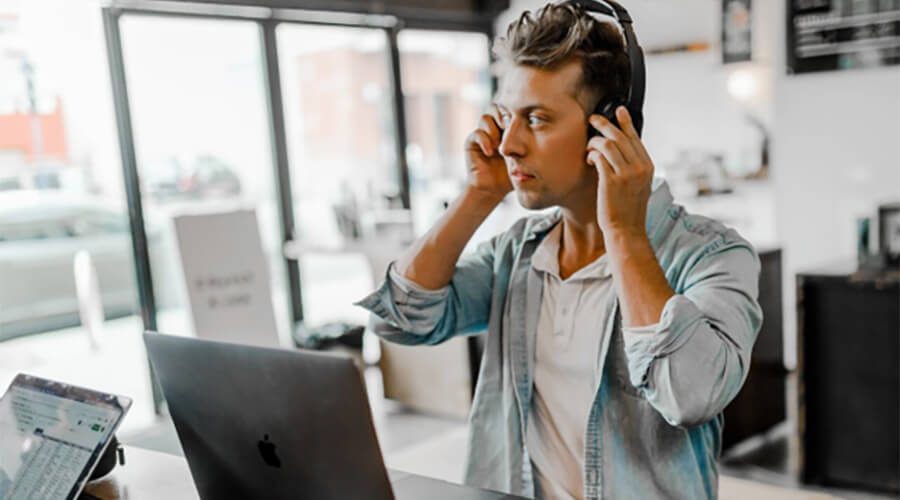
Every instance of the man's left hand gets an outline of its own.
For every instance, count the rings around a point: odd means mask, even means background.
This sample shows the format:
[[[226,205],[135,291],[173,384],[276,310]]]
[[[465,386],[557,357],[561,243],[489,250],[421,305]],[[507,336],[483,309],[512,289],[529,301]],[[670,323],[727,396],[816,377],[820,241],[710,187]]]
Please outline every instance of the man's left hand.
[[[587,163],[595,167],[598,173],[597,218],[599,226],[604,234],[621,233],[632,235],[636,234],[645,235],[645,221],[654,170],[654,166],[634,126],[630,115],[623,105],[616,110],[616,117],[622,128],[618,128],[601,115],[590,115],[589,123],[603,135],[591,138],[587,145]]]

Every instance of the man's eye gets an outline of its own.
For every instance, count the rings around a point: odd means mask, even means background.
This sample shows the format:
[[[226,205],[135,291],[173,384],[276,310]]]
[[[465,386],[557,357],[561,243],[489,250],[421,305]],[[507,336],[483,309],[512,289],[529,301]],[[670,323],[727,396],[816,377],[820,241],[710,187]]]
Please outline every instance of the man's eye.
[[[529,115],[528,120],[530,125],[538,125],[544,122],[544,121],[541,117],[534,115]]]

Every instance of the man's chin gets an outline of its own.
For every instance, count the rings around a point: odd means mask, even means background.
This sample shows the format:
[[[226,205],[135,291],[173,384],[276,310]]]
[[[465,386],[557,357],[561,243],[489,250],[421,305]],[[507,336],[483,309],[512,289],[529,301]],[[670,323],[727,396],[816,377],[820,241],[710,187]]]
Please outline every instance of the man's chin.
[[[540,196],[538,192],[516,189],[515,192],[517,200],[522,207],[529,210],[543,210],[553,205],[549,203]]]

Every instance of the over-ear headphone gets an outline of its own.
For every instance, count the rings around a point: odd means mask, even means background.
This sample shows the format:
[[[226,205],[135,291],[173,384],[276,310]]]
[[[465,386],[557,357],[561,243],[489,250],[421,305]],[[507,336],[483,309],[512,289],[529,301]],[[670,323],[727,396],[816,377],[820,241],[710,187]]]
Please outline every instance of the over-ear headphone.
[[[643,117],[642,110],[645,92],[645,69],[643,52],[638,42],[632,27],[632,20],[626,9],[614,1],[610,0],[567,0],[562,4],[569,4],[578,6],[590,13],[596,13],[612,17],[621,27],[625,38],[627,54],[630,62],[631,72],[631,83],[627,96],[616,95],[606,96],[600,101],[592,114],[600,114],[609,120],[618,127],[618,122],[615,116],[615,111],[620,104],[626,107],[632,119],[635,128],[639,135],[642,133]],[[593,127],[589,127],[589,136],[599,134]]]

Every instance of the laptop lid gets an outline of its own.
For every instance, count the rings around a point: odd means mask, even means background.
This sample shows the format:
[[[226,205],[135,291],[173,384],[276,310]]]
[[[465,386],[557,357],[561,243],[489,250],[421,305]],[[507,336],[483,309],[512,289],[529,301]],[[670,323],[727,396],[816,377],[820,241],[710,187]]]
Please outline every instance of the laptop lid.
[[[0,500],[71,500],[78,496],[132,403],[130,398],[104,393],[19,373],[0,400]]]
[[[151,361],[161,384],[193,478],[202,499],[242,498],[293,499],[297,498],[334,499],[360,498],[386,500],[394,498],[382,458],[360,372],[349,357],[337,354],[264,348],[146,332],[144,338]]]

